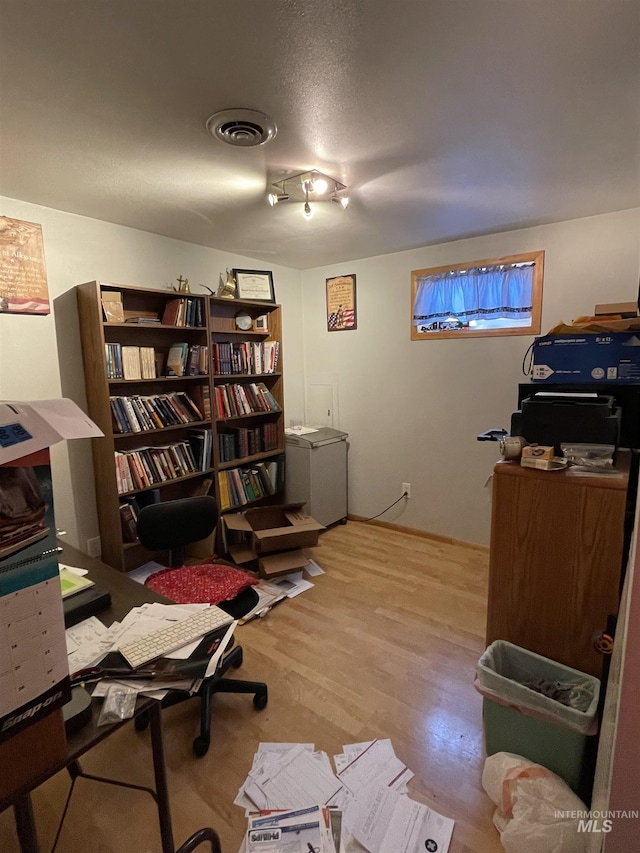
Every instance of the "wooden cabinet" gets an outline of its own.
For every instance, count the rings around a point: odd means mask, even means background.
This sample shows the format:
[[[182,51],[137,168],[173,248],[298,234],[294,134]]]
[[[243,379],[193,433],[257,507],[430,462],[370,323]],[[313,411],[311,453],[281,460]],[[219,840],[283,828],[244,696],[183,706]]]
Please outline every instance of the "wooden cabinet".
[[[103,561],[124,572],[152,558],[135,539],[135,525],[122,525],[122,516],[152,500],[168,500],[203,493],[214,493],[223,511],[280,499],[284,481],[284,427],[280,305],[123,286],[93,281],[76,287],[89,414],[105,435],[92,441],[97,503]],[[184,356],[184,369],[171,376],[175,353]],[[126,361],[128,356],[140,364],[140,373]],[[230,410],[222,409],[224,398]]]
[[[619,478],[571,475],[566,471],[548,472],[525,468],[514,462],[498,462],[494,469],[493,486],[487,636],[487,644],[502,639],[597,677],[602,675],[602,657],[593,648],[594,633],[606,627],[607,615],[618,611],[623,558],[629,465],[628,454],[619,454],[617,466],[621,473]]]

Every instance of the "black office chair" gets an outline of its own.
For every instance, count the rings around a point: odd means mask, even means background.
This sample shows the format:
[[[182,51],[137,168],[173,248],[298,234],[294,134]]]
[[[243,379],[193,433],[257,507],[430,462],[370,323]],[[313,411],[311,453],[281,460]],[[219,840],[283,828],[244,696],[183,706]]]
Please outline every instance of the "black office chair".
[[[193,853],[196,847],[208,841],[211,847],[211,853],[222,853],[218,835],[213,829],[206,827],[197,831],[184,842],[175,853]]]
[[[169,551],[169,566],[176,567],[183,565],[185,545],[207,538],[215,530],[219,515],[217,504],[212,496],[199,496],[151,504],[141,509],[138,516],[138,535],[142,545],[152,551]],[[178,690],[171,691],[162,702],[164,708],[196,696],[201,700],[200,733],[193,742],[194,753],[200,757],[207,753],[210,743],[212,697],[216,693],[254,693],[253,702],[255,709],[263,709],[268,703],[268,689],[265,683],[223,678],[230,667],[239,668],[243,660],[242,646],[235,646],[223,656],[216,674],[204,680],[198,692],[194,694]],[[257,603],[257,593],[250,587],[231,600],[218,605],[235,618],[240,618]],[[143,714],[136,717],[136,728],[140,730],[146,727],[147,722]]]

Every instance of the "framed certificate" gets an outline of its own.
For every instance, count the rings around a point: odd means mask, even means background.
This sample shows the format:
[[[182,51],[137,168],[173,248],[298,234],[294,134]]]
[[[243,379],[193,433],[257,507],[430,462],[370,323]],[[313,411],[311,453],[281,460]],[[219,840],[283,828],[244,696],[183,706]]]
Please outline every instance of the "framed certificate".
[[[268,271],[247,270],[241,269],[233,269],[233,274],[235,278],[237,287],[237,298],[242,299],[271,302],[275,304],[275,297],[272,272]]]

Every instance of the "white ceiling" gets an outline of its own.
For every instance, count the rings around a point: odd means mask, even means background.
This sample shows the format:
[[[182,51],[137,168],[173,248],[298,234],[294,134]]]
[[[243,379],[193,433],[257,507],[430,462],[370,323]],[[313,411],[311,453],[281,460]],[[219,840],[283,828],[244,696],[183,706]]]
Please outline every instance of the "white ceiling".
[[[265,263],[304,269],[461,238],[634,207],[640,205],[640,5],[638,0],[179,0],[0,0],[0,194],[255,258]],[[352,203],[345,213],[336,204],[319,204],[311,221],[304,221],[298,204],[265,205],[265,192],[271,181],[315,166],[348,185]],[[263,146],[236,149],[213,138],[204,127],[211,113],[232,107],[256,108],[272,117],[278,126],[277,138]]]

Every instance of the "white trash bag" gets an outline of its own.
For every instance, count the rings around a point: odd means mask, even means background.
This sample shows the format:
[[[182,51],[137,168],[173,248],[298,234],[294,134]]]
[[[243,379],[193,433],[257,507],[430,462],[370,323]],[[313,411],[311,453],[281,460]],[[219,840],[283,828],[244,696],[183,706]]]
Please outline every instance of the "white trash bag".
[[[585,812],[587,808],[562,779],[549,770],[518,755],[505,752],[499,752],[486,759],[482,777],[482,785],[488,796],[498,807],[493,817],[494,824],[500,833],[502,845],[507,853],[586,853],[588,833],[578,833],[579,818],[558,816],[556,812]]]

